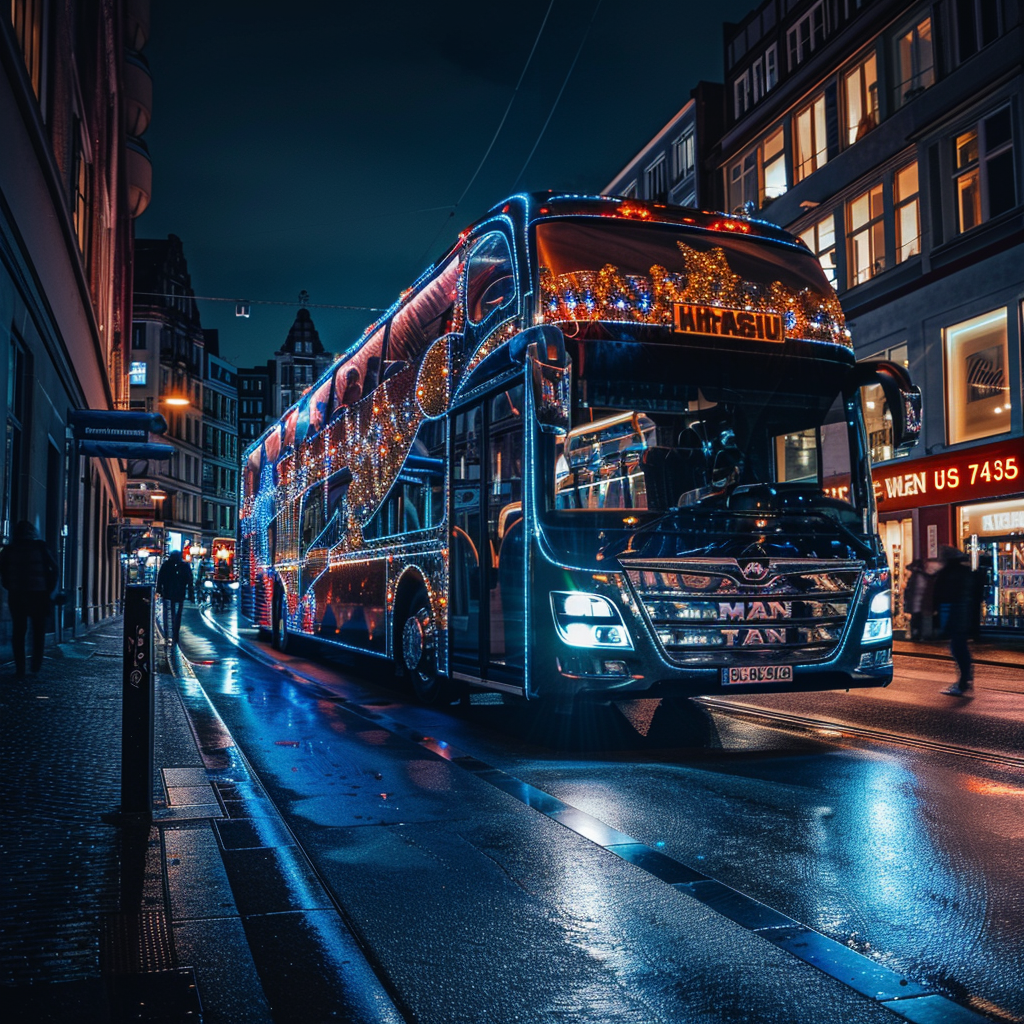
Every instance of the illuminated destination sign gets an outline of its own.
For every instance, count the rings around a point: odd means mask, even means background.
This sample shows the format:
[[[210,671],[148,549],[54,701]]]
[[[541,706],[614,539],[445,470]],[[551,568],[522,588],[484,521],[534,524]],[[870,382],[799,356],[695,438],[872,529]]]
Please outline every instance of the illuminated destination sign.
[[[736,338],[776,342],[784,341],[782,314],[766,312],[731,309],[702,304],[676,303],[674,307],[674,330],[678,333],[709,335],[717,337]]]

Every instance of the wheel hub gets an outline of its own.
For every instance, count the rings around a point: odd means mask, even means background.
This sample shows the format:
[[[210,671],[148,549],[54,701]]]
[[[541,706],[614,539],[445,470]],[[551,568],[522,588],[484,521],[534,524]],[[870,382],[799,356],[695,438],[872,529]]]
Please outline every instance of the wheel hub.
[[[418,615],[412,615],[407,619],[403,628],[402,643],[402,651],[404,664],[411,671],[415,671],[422,661],[427,642],[427,638],[425,628]]]

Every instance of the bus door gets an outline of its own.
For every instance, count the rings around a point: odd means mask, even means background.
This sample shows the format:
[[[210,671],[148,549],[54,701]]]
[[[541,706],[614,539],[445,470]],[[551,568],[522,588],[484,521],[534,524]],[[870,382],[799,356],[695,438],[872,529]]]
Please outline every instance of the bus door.
[[[516,384],[454,414],[452,422],[452,459],[449,621],[452,669],[473,676],[520,685],[525,652],[525,550],[522,502],[523,498],[524,396],[522,384]]]

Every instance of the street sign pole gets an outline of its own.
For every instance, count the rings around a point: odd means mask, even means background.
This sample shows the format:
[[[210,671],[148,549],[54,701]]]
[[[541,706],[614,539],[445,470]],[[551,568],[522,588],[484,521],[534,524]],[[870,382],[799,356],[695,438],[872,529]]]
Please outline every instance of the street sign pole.
[[[152,585],[130,584],[125,591],[123,673],[122,678],[122,713],[121,818],[152,818],[155,672],[154,647],[154,591]]]

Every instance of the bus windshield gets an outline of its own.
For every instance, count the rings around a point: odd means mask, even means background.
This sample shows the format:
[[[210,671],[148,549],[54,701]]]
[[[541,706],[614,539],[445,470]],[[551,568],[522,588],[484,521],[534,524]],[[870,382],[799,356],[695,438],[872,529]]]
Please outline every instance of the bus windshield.
[[[597,321],[671,325],[676,303],[697,303],[744,312],[770,311],[784,317],[786,338],[831,342],[850,348],[840,305],[816,258],[806,248],[757,238],[672,225],[599,218],[542,221],[535,226],[535,249],[539,280],[540,315],[550,322]]]

